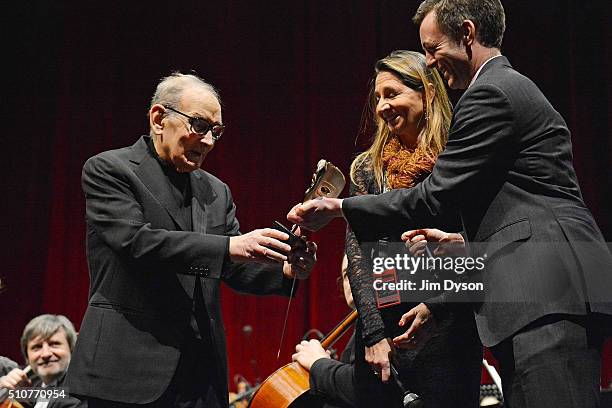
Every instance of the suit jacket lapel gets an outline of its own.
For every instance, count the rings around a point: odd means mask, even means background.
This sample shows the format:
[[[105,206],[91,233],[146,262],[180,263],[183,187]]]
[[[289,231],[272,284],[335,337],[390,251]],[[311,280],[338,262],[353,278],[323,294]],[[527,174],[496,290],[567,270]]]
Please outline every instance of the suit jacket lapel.
[[[204,172],[199,170],[190,173],[190,178],[192,193],[192,214],[193,232],[206,233],[207,227],[207,219],[206,206],[216,198],[216,195],[206,180],[206,176]]]
[[[177,215],[179,210],[178,205],[172,196],[170,184],[159,163],[150,153],[143,137],[133,146],[134,152],[134,157],[133,162],[139,164],[135,171],[136,174],[153,196],[167,212],[176,225],[182,230],[187,230],[186,226],[182,223]]]

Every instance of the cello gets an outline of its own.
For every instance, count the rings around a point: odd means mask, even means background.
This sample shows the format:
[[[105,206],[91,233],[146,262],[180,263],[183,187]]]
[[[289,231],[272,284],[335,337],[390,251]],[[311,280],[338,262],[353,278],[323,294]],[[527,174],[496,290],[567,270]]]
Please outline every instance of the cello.
[[[309,394],[309,372],[296,362],[292,362],[280,368],[268,377],[258,388],[254,393],[248,407],[255,408],[267,408],[276,407],[281,408],[314,407],[321,406],[322,402],[317,402],[317,398]],[[330,162],[323,159],[318,161],[316,169],[312,177],[310,186],[306,190],[303,202],[319,197],[338,197],[345,186],[345,178],[341,171]],[[356,320],[357,312],[353,311],[327,336],[321,342],[322,347],[326,349],[332,345],[350,326]],[[284,320],[278,354],[279,356],[282,347],[291,301],[290,297]],[[298,239],[293,233],[296,226],[289,230],[280,223],[276,223],[275,228],[287,233],[291,238]],[[291,291],[293,295],[295,281],[294,277]]]
[[[309,393],[309,372],[296,362],[292,362],[280,368],[263,381],[253,396],[248,406],[250,408],[308,408],[321,407],[324,402],[318,397]],[[357,311],[353,310],[350,314],[343,319],[321,342],[321,345],[325,350],[332,346],[340,336],[344,334],[357,318]]]

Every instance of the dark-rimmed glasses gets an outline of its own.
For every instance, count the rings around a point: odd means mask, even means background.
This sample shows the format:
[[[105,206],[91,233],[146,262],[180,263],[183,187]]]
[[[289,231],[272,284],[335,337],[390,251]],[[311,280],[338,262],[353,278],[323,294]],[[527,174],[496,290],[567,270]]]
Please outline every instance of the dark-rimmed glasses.
[[[192,132],[202,136],[206,135],[210,130],[212,135],[212,139],[216,141],[220,139],[225,129],[225,126],[221,124],[212,124],[203,118],[190,116],[171,107],[166,105],[162,105],[167,109],[170,110],[187,118]]]

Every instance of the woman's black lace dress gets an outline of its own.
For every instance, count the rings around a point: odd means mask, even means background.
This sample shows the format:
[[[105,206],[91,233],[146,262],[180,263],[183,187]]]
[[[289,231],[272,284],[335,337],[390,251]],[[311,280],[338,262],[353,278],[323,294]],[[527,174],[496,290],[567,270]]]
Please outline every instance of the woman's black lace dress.
[[[472,312],[469,304],[453,304],[446,307],[442,316],[436,316],[437,329],[433,337],[422,347],[416,350],[396,350],[396,359],[401,380],[405,387],[419,395],[427,408],[450,407],[466,408],[471,407],[478,407],[482,354],[482,347],[478,337]],[[356,363],[355,376],[357,395],[361,407],[386,407],[401,406],[402,395],[394,384],[383,385],[365,361],[365,346],[370,346],[387,337],[393,338],[408,328],[401,329],[397,324],[401,315],[419,303],[404,303],[378,310],[373,285],[371,258],[365,254],[350,227],[347,230],[346,251],[349,261],[348,275],[354,299],[359,315],[356,338]],[[381,194],[376,184],[370,162],[367,160],[356,170],[355,183],[351,185],[351,195],[370,194]],[[398,236],[389,239],[399,240]]]

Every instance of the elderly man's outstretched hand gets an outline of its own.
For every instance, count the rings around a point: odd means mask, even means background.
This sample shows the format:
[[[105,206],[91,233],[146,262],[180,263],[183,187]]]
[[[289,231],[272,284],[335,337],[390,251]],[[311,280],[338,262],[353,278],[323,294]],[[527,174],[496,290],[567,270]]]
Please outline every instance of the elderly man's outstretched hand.
[[[316,231],[322,228],[330,222],[334,218],[343,216],[341,207],[342,199],[332,198],[317,198],[294,206],[288,214],[287,218],[291,223],[296,224],[310,231]]]
[[[316,243],[307,240],[303,245],[296,245],[289,254],[288,258],[284,263],[283,268],[283,272],[288,278],[306,279],[309,277],[315,264],[317,259],[316,257],[317,247]],[[301,232],[299,226],[295,231],[295,235],[300,236]]]

